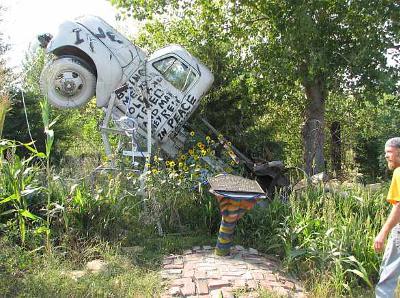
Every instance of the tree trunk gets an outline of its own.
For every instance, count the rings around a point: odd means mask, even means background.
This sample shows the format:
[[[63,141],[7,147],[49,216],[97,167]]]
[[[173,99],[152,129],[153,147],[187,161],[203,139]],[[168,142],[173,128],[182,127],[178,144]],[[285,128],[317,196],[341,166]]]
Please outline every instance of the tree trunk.
[[[321,79],[316,79],[314,82],[304,84],[306,94],[308,101],[305,111],[305,121],[302,128],[302,132],[304,151],[305,172],[309,175],[320,173],[325,171],[324,144],[324,130],[325,122],[324,118],[325,110],[325,93]]]
[[[341,129],[340,124],[338,121],[334,121],[331,125],[330,129],[331,131],[331,156],[332,166],[335,173],[336,177],[339,177],[341,174],[341,143]]]

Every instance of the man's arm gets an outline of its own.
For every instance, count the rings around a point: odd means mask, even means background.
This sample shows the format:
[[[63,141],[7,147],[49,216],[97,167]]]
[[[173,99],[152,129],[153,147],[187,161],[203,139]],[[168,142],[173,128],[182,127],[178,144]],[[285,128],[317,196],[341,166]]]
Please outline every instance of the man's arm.
[[[394,226],[400,222],[400,202],[399,202],[395,204],[394,204],[391,211],[389,216],[386,221],[378,235],[376,237],[374,243],[374,249],[377,253],[378,252],[382,251],[384,248],[384,243],[388,235]]]

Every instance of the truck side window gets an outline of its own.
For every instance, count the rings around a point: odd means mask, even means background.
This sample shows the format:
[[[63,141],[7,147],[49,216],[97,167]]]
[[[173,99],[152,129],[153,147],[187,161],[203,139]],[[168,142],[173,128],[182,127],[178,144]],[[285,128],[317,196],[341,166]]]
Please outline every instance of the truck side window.
[[[187,89],[196,78],[196,74],[185,64],[176,58],[171,56],[158,61],[153,63],[154,68],[158,70],[168,82],[170,82],[174,87],[183,92]]]

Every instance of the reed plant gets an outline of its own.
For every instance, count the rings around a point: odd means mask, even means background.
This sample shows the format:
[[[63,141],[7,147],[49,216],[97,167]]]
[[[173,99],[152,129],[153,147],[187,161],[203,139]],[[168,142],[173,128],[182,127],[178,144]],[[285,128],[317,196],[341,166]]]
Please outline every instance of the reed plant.
[[[39,178],[40,167],[34,161],[43,157],[42,153],[38,152],[28,144],[24,144],[6,140],[1,140],[0,145],[0,225],[2,232],[13,230],[16,225],[19,235],[19,242],[23,245],[25,245],[26,236],[29,230],[40,232],[43,222],[40,212],[40,199],[43,188],[40,183]],[[20,158],[15,152],[17,147],[24,147],[33,152],[28,158]]]
[[[276,199],[265,208],[258,208],[243,218],[238,227],[239,237],[245,239],[248,245],[255,245],[262,251],[279,255],[283,260],[288,270],[308,281],[310,288],[320,287],[321,275],[325,279],[324,284],[329,290],[330,295],[351,295],[357,289],[366,287],[372,289],[378,275],[380,256],[373,251],[372,244],[375,237],[387,216],[388,208],[384,201],[384,197],[387,187],[383,186],[380,191],[373,193],[362,186],[358,186],[344,191],[332,192],[326,192],[323,187],[319,188],[310,188],[300,194],[292,194],[289,203],[284,203]]]
[[[11,105],[11,103],[8,95],[6,94],[0,94],[0,138],[1,140],[4,124],[6,114],[9,109]]]

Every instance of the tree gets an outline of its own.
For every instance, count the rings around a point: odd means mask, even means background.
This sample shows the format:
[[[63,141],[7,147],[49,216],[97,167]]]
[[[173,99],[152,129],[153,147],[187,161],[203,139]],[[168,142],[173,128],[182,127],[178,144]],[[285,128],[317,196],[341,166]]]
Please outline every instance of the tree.
[[[255,79],[259,94],[268,94],[270,99],[279,99],[288,90],[301,87],[306,100],[303,111],[304,121],[302,128],[305,170],[309,175],[325,170],[324,144],[325,114],[325,106],[331,92],[341,92],[355,94],[357,98],[373,100],[383,93],[395,93],[399,75],[398,65],[391,66],[387,64],[386,51],[391,50],[396,58],[399,54],[399,26],[398,21],[400,4],[394,1],[380,0],[364,1],[360,0],[288,1],[269,0],[257,1],[250,0],[208,1],[165,0],[161,1],[123,0],[112,0],[111,2],[124,10],[126,14],[143,19],[165,16],[169,19],[177,19],[188,22],[193,22],[204,31],[204,35],[212,39],[221,34],[228,38],[232,47],[231,51],[241,64],[248,63],[243,68],[243,75]],[[215,14],[222,16],[217,24],[213,23]]]
[[[304,114],[305,121],[302,130],[304,150],[305,169],[308,174],[323,171],[325,162],[324,153],[325,102],[328,98],[331,91],[349,91],[362,94],[372,93],[376,96],[380,92],[394,92],[395,85],[399,74],[399,69],[387,66],[385,54],[389,48],[395,48],[399,40],[398,24],[394,21],[399,12],[399,4],[391,1],[304,1],[291,2],[287,1],[243,1],[242,14],[250,17],[263,28],[260,30],[268,32],[268,40],[265,45],[260,44],[258,48],[263,56],[263,52],[271,57],[264,60],[265,69],[287,75],[293,80],[301,84],[307,99]]]

